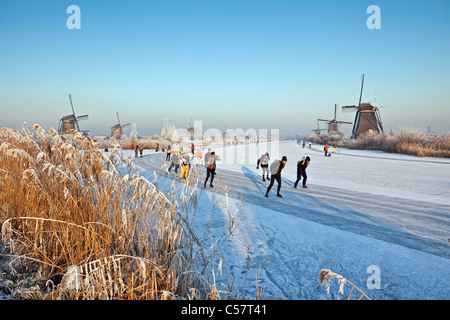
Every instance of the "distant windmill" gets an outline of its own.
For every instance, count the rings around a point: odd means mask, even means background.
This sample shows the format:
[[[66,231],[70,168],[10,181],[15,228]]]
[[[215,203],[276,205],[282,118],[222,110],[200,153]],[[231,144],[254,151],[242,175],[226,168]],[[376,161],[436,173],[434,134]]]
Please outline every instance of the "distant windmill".
[[[189,128],[187,130],[189,134],[190,139],[193,140],[194,138],[194,134],[195,130],[194,125],[191,117],[191,120],[189,124]]]
[[[72,133],[74,129],[75,130],[84,134],[88,134],[88,131],[81,131],[79,127],[78,122],[84,120],[88,120],[88,115],[76,116],[73,105],[72,101],[71,94],[69,94],[69,98],[71,106],[72,111],[73,113],[69,115],[65,116],[59,120],[59,126],[58,131],[60,135],[68,134]]]
[[[342,111],[344,112],[356,110],[355,120],[353,124],[352,138],[358,138],[362,134],[368,132],[383,132],[383,128],[378,108],[374,106],[370,103],[361,103],[362,96],[364,83],[364,75],[363,73],[359,102],[358,106],[353,105],[351,106],[343,106]]]
[[[111,127],[111,137],[115,137],[119,139],[123,134],[123,128],[131,125],[131,123],[126,123],[128,124],[121,125],[118,112],[116,112],[117,118],[119,123]]]
[[[333,120],[330,120],[318,119],[318,124],[319,122],[320,121],[329,123],[328,124],[328,133],[339,132],[338,127],[342,124],[352,124],[351,122],[339,121],[336,120],[337,106],[335,103],[335,107],[334,116]]]
[[[319,119],[317,122],[317,129],[313,129],[312,131],[317,135],[319,136],[321,131],[327,130],[325,129],[320,129],[319,123]]]

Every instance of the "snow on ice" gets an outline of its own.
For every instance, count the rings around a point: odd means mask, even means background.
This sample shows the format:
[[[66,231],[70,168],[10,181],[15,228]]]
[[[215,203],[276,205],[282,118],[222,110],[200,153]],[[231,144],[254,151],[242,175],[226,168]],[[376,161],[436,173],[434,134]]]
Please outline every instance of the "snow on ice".
[[[323,146],[315,145],[303,148],[294,141],[279,141],[278,158],[287,155],[288,162],[282,173],[283,182],[281,192],[283,199],[276,198],[276,181],[268,200],[263,196],[269,182],[261,182],[261,171],[256,169],[256,159],[267,151],[271,153],[274,145],[211,147],[222,159],[231,153],[235,159],[234,164],[218,162],[215,184],[217,192],[208,187],[198,186],[201,190],[196,216],[222,244],[224,270],[215,281],[239,291],[248,299],[254,299],[256,286],[265,288],[262,299],[337,299],[337,284],[328,294],[318,281],[320,269],[329,269],[351,281],[372,299],[450,299],[450,247],[448,243],[450,236],[450,159],[426,158],[372,151],[351,150],[339,147],[331,157],[324,157]],[[134,160],[142,175],[152,182],[156,171],[159,188],[169,188],[174,174],[168,177],[161,165],[166,154],[149,151],[144,157]],[[293,189],[293,183],[296,179],[296,163],[302,156],[310,156],[311,161],[307,169],[309,189]],[[343,293],[349,294],[351,287],[346,286]],[[223,192],[225,185],[229,192]],[[203,148],[204,155],[208,148]]]

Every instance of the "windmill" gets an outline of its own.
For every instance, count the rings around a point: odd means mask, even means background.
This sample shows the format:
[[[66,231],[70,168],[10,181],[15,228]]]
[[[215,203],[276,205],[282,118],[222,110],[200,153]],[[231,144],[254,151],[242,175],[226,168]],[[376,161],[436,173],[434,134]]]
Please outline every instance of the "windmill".
[[[328,124],[328,133],[339,132],[338,127],[342,124],[352,124],[351,122],[339,121],[336,120],[337,107],[336,103],[335,105],[334,118],[331,120],[318,119],[318,127],[319,129],[319,123],[320,121],[329,123]],[[318,128],[319,132],[320,134],[320,129],[319,130]]]
[[[73,113],[69,115],[63,117],[59,120],[59,124],[58,133],[62,135],[72,133],[74,129],[75,130],[79,132],[83,133],[83,135],[88,135],[89,131],[85,130],[81,131],[79,127],[78,122],[84,120],[88,120],[88,115],[76,116],[73,105],[72,101],[71,94],[69,94],[69,98],[71,106],[72,111]]]
[[[190,140],[194,140],[194,134],[195,130],[192,118],[191,119],[191,120],[189,124],[189,128],[186,130],[188,131]]]
[[[119,139],[120,139],[123,133],[123,128],[131,125],[131,123],[126,123],[128,124],[121,125],[119,115],[117,111],[116,113],[118,121],[118,124],[115,125],[111,127],[111,137],[115,137]]]
[[[362,96],[364,83],[364,75],[363,73],[359,102],[358,106],[353,105],[349,106],[343,106],[341,111],[346,112],[356,110],[355,121],[354,119],[352,134],[352,138],[357,138],[362,134],[368,132],[383,132],[383,128],[378,108],[374,106],[370,103],[361,103]]]
[[[320,129],[319,123],[319,119],[317,122],[317,129],[313,129],[312,131],[317,135],[320,136],[320,132],[325,130],[327,129]]]

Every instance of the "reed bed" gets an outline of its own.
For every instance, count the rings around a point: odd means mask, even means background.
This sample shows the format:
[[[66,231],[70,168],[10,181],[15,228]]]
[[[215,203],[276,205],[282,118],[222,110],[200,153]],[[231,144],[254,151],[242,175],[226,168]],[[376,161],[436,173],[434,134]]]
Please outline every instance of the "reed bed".
[[[310,135],[307,140],[321,144],[335,144],[339,147],[347,147],[352,149],[369,150],[380,150],[385,152],[405,154],[421,157],[435,157],[450,158],[450,132],[444,133],[430,134],[426,133],[422,130],[415,128],[400,128],[397,134],[391,133],[367,133],[362,135],[357,139],[352,139],[348,136],[340,133],[315,135]]]
[[[110,147],[112,143],[117,143],[121,149],[132,149],[131,145],[137,145],[144,150],[150,150],[158,148],[161,149],[162,147],[167,148],[167,146],[172,145],[172,141],[158,138],[146,137],[138,137],[131,137],[111,138],[98,139],[97,144],[100,149],[104,149]]]
[[[211,257],[201,249],[201,244],[195,233],[189,213],[195,211],[197,203],[197,185],[198,174],[193,173],[181,188],[174,186],[170,192],[159,192],[156,183],[151,183],[141,177],[138,171],[133,171],[129,160],[105,155],[100,151],[96,142],[75,132],[73,138],[62,137],[54,130],[45,131],[36,124],[30,130],[25,123],[20,132],[5,128],[0,129],[0,219],[2,240],[12,253],[25,267],[37,269],[40,276],[47,281],[47,289],[33,296],[45,299],[220,299],[219,294],[214,282],[210,281]]]

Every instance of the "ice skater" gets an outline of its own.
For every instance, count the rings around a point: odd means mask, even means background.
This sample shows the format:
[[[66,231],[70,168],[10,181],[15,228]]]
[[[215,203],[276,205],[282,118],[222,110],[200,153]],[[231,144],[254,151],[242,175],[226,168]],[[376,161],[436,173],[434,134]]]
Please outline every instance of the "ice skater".
[[[211,177],[210,186],[213,187],[213,182],[215,174],[216,165],[216,161],[215,152],[211,152],[209,158],[208,162],[205,163],[206,166],[207,164],[207,175],[204,183],[204,187],[206,187],[206,184],[211,174]]]
[[[208,149],[208,152],[205,154],[204,159],[204,163],[206,167],[207,165],[207,164],[211,156],[211,149]]]
[[[189,171],[189,164],[186,158],[182,157],[180,161],[181,171],[180,178],[182,178],[187,179],[187,178]]]
[[[136,145],[135,150],[135,158],[137,158],[139,153],[139,147],[140,146]]]
[[[201,166],[202,162],[202,152],[200,147],[197,151],[195,157],[197,166],[199,163]]]
[[[265,173],[268,181],[269,179],[268,173],[269,175],[268,165],[270,158],[269,154],[267,152],[264,154],[258,159],[257,164],[257,168],[258,170],[260,165],[262,169],[262,181],[266,181],[265,178]]]
[[[177,171],[180,165],[180,162],[179,153],[175,151],[172,156],[172,161],[167,173],[169,174],[172,168],[175,167],[175,174],[177,174]]]
[[[307,179],[306,169],[310,161],[310,157],[308,155],[306,158],[304,157],[300,160],[297,163],[297,179],[294,184],[294,188],[297,188],[297,186],[303,176],[303,183],[302,181],[303,187],[303,188],[307,189],[306,183]]]
[[[278,184],[277,189],[277,197],[282,198],[281,193],[280,195],[281,183],[281,172],[283,168],[284,168],[287,161],[287,157],[283,156],[281,161],[279,160],[274,160],[270,167],[271,176],[271,180],[265,195],[266,198],[268,198],[268,195],[273,185],[275,180],[276,180]]]
[[[166,153],[166,161],[170,161],[171,157],[171,146],[168,146]]]

